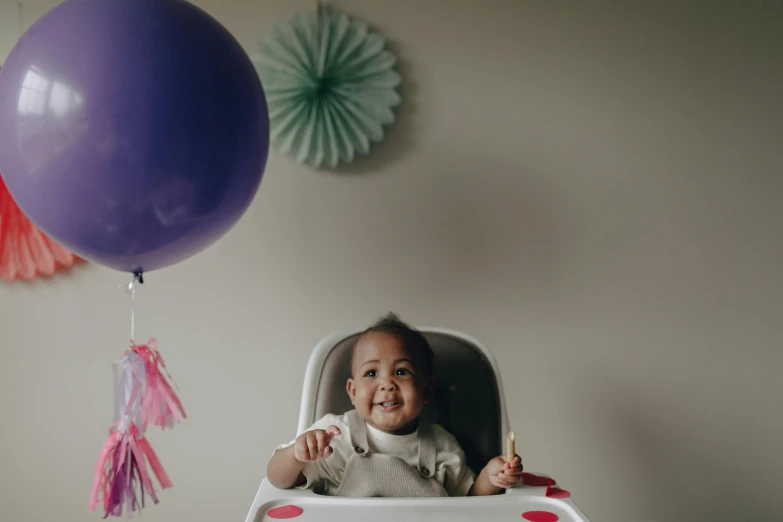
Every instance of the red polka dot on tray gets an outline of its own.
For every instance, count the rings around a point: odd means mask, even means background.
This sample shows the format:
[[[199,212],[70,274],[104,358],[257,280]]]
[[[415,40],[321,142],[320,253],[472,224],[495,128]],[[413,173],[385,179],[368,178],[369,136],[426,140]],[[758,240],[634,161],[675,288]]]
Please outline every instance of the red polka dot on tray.
[[[560,518],[555,514],[550,512],[544,511],[531,511],[522,514],[522,518],[530,522],[557,522]]]
[[[545,493],[547,497],[553,498],[557,498],[561,499],[568,498],[571,496],[570,492],[551,484],[548,485]]]
[[[523,472],[521,476],[524,484],[528,486],[535,487],[543,487],[552,484],[556,483],[554,479],[547,477],[543,476],[539,476],[531,473]]]
[[[266,514],[269,518],[276,519],[289,519],[294,518],[299,516],[303,513],[303,509],[297,506],[291,505],[285,505],[269,510]]]

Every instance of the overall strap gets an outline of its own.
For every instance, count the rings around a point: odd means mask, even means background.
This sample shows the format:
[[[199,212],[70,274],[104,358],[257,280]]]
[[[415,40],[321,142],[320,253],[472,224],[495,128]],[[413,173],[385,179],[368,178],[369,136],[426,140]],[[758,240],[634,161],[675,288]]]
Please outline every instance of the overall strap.
[[[367,455],[370,449],[368,443],[366,427],[364,420],[355,409],[346,413],[346,419],[348,423],[352,445],[356,454]]]
[[[436,464],[436,455],[437,457],[434,431],[431,423],[422,419],[419,426],[419,471],[423,477],[430,478],[434,476]]]

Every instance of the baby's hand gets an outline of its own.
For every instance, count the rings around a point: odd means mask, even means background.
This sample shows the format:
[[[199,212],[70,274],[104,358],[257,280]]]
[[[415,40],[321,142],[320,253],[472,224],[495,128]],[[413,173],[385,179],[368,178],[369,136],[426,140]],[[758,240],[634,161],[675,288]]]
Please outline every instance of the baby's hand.
[[[332,425],[325,430],[317,429],[306,432],[297,437],[294,447],[294,455],[297,460],[304,463],[317,461],[321,459],[326,458],[333,453],[333,449],[330,445],[332,438],[341,434],[340,429],[336,426]]]
[[[523,469],[521,462],[521,458],[516,454],[514,460],[508,463],[504,456],[496,457],[489,462],[487,466],[487,470],[490,483],[494,486],[499,488],[506,489],[512,487],[520,481]]]

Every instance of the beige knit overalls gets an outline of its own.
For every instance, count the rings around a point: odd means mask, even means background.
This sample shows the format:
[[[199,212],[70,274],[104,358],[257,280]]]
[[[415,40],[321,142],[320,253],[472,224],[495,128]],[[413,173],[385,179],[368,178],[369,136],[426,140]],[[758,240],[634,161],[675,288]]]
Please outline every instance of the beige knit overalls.
[[[348,497],[439,497],[448,496],[442,485],[434,479],[436,462],[436,448],[431,424],[422,421],[419,426],[419,447],[418,470],[411,467],[406,461],[399,457],[371,452],[369,447],[365,422],[355,409],[346,414],[354,453],[347,460],[343,476],[343,481],[334,495]]]

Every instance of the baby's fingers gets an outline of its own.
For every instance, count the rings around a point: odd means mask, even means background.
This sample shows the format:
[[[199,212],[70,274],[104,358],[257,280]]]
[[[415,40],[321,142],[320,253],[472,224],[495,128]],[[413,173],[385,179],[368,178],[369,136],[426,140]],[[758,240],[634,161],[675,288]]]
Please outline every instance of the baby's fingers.
[[[504,468],[504,469],[515,468],[519,466],[521,466],[521,459],[517,454],[512,461],[508,462],[505,463]]]
[[[325,431],[327,435],[327,439],[329,443],[333,437],[341,435],[341,431],[340,428],[334,425],[330,425]]]
[[[494,486],[505,489],[509,488],[513,485],[502,476],[504,475],[499,475],[493,479],[495,480],[490,481],[492,482]]]
[[[310,452],[306,438],[296,440],[294,448],[294,454],[295,458],[301,462],[310,462]]]
[[[521,474],[516,474],[509,470],[506,470],[502,478],[510,485],[514,485],[521,481]]]
[[[506,470],[504,474],[504,478],[511,483],[515,484],[521,480],[521,472],[522,471],[518,472],[514,470]]]
[[[328,444],[326,441],[326,436],[324,431],[316,431],[315,435],[317,454],[320,456],[324,449]]]
[[[514,467],[503,470],[507,477],[508,476],[513,476],[517,477],[522,475],[523,471],[523,470],[522,466],[516,466],[518,467]]]
[[[316,436],[317,442],[317,458],[324,458],[331,454],[332,449],[329,443],[332,437],[324,431],[319,431]]]

